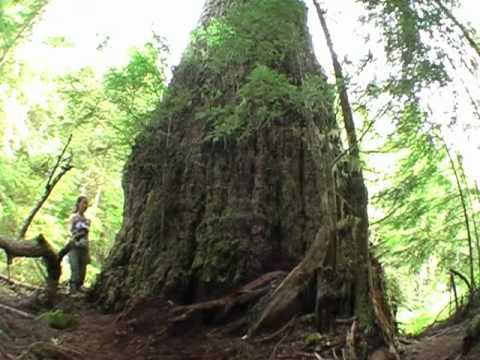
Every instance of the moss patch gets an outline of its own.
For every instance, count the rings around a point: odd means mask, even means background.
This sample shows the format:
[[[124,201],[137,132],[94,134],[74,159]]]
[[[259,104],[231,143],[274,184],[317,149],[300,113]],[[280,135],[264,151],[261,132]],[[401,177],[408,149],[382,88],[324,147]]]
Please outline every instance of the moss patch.
[[[63,330],[67,329],[72,328],[78,325],[79,321],[78,315],[65,313],[60,309],[58,310],[50,311],[42,314],[37,318],[40,320],[46,322],[49,327],[59,330]]]

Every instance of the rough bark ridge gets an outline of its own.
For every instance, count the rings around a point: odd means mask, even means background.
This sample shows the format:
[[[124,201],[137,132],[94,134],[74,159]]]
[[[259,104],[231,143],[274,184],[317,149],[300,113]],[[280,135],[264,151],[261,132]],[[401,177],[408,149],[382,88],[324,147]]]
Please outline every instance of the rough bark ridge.
[[[314,57],[306,24],[306,9],[299,0],[211,0],[206,3],[200,26],[174,75],[168,94],[160,106],[152,126],[138,138],[125,170],[124,184],[125,198],[124,222],[105,267],[96,284],[95,294],[106,309],[121,309],[130,299],[161,294],[180,303],[191,303],[216,297],[271,270],[289,270],[299,263],[321,227],[333,236],[327,244],[329,253],[325,262],[344,276],[341,299],[337,312],[352,314],[353,274],[347,268],[355,246],[354,226],[348,201],[348,166],[341,161],[332,168],[332,162],[341,152],[329,88]],[[337,221],[349,226],[336,228]],[[314,132],[315,143],[310,142]]]

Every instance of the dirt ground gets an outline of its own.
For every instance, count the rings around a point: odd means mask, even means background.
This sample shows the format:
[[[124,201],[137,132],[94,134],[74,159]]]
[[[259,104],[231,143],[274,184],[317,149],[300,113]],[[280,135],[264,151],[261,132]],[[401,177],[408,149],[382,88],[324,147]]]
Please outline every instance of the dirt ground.
[[[341,350],[335,351],[335,342],[340,336],[332,336],[327,342],[323,338],[322,347],[316,346],[314,342],[307,346],[305,340],[307,332],[312,331],[305,323],[295,322],[275,333],[246,339],[243,332],[234,327],[229,329],[189,325],[174,332],[168,331],[162,323],[162,315],[168,305],[163,303],[151,303],[143,308],[138,308],[126,314],[102,314],[82,296],[75,298],[62,294],[58,307],[69,313],[78,316],[79,323],[70,329],[56,331],[37,315],[46,310],[33,307],[26,299],[29,295],[10,290],[5,285],[0,283],[0,359],[10,360],[15,359],[82,359],[101,360],[105,359],[128,360],[143,360],[154,359],[171,360],[290,359],[294,360],[307,359],[342,359]],[[468,320],[454,325],[431,329],[426,335],[415,339],[409,338],[401,339],[402,347],[401,360],[480,360],[480,346],[476,346],[468,355],[460,357],[463,339]],[[373,360],[388,360],[390,358],[380,355]],[[5,305],[26,313],[18,313],[6,308]],[[331,347],[324,347],[330,341]],[[25,317],[33,313],[33,318]]]

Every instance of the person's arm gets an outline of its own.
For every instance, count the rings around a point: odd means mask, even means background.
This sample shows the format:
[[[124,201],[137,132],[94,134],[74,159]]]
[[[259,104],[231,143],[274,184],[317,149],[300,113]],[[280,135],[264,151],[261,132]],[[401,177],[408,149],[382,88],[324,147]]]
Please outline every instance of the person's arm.
[[[67,223],[68,225],[68,231],[69,237],[68,235],[68,240],[65,245],[59,252],[58,255],[60,263],[64,257],[69,253],[73,245],[72,235],[73,231],[73,227],[74,215],[71,215]]]

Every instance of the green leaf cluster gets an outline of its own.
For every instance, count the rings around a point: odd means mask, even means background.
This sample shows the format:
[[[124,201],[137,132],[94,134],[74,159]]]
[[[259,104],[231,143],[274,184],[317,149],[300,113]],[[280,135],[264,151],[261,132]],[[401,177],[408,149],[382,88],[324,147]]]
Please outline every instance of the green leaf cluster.
[[[7,63],[13,61],[12,52],[29,34],[35,22],[39,18],[48,2],[48,0],[27,0],[23,1],[13,0],[3,0],[0,3],[0,78],[9,73],[4,68]]]
[[[236,104],[229,104],[223,107],[214,107],[203,112],[197,113],[197,119],[206,121],[207,125],[212,127],[212,132],[207,136],[207,140],[212,139],[216,141],[227,138],[243,138],[257,131],[263,127],[268,126],[275,120],[280,120],[288,108],[294,109],[298,105],[299,93],[297,87],[290,83],[286,76],[272,69],[262,65],[259,65],[248,75],[246,83],[239,89]]]
[[[445,66],[446,52],[427,39],[434,37],[436,29],[442,26],[444,17],[441,11],[429,2],[423,2],[413,3],[408,1],[396,0],[379,1],[375,0],[360,0],[369,11],[368,16],[363,19],[367,23],[373,23],[383,31],[384,47],[388,62],[394,68],[386,85],[386,90],[393,95],[400,97],[404,95],[410,96],[426,86],[433,84],[446,85],[449,79]]]
[[[187,53],[187,57],[192,61],[205,63],[212,72],[219,74],[224,74],[226,69],[230,71],[237,66],[248,65],[253,61],[262,65],[271,66],[281,64],[286,58],[295,56],[297,50],[302,48],[301,44],[305,41],[304,34],[300,34],[298,24],[303,22],[305,14],[304,3],[294,0],[260,0],[238,5],[224,16],[213,20],[193,33],[191,46]]]
[[[192,34],[192,42],[185,55],[179,72],[185,85],[198,89],[198,93],[183,92],[180,84],[174,83],[172,87],[172,96],[167,95],[162,107],[164,119],[176,118],[175,113],[188,113],[195,102],[195,120],[204,124],[207,130],[206,141],[232,141],[243,140],[264,127],[274,124],[288,124],[288,117],[296,112],[302,113],[307,109],[330,114],[329,109],[334,92],[323,77],[306,73],[293,74],[288,70],[289,64],[296,64],[305,54],[301,53],[309,40],[308,34],[300,30],[305,20],[305,5],[299,0],[262,0],[234,5],[227,15],[215,18],[202,26]],[[201,74],[191,85],[188,77],[192,73]],[[174,105],[170,98],[177,100]]]

